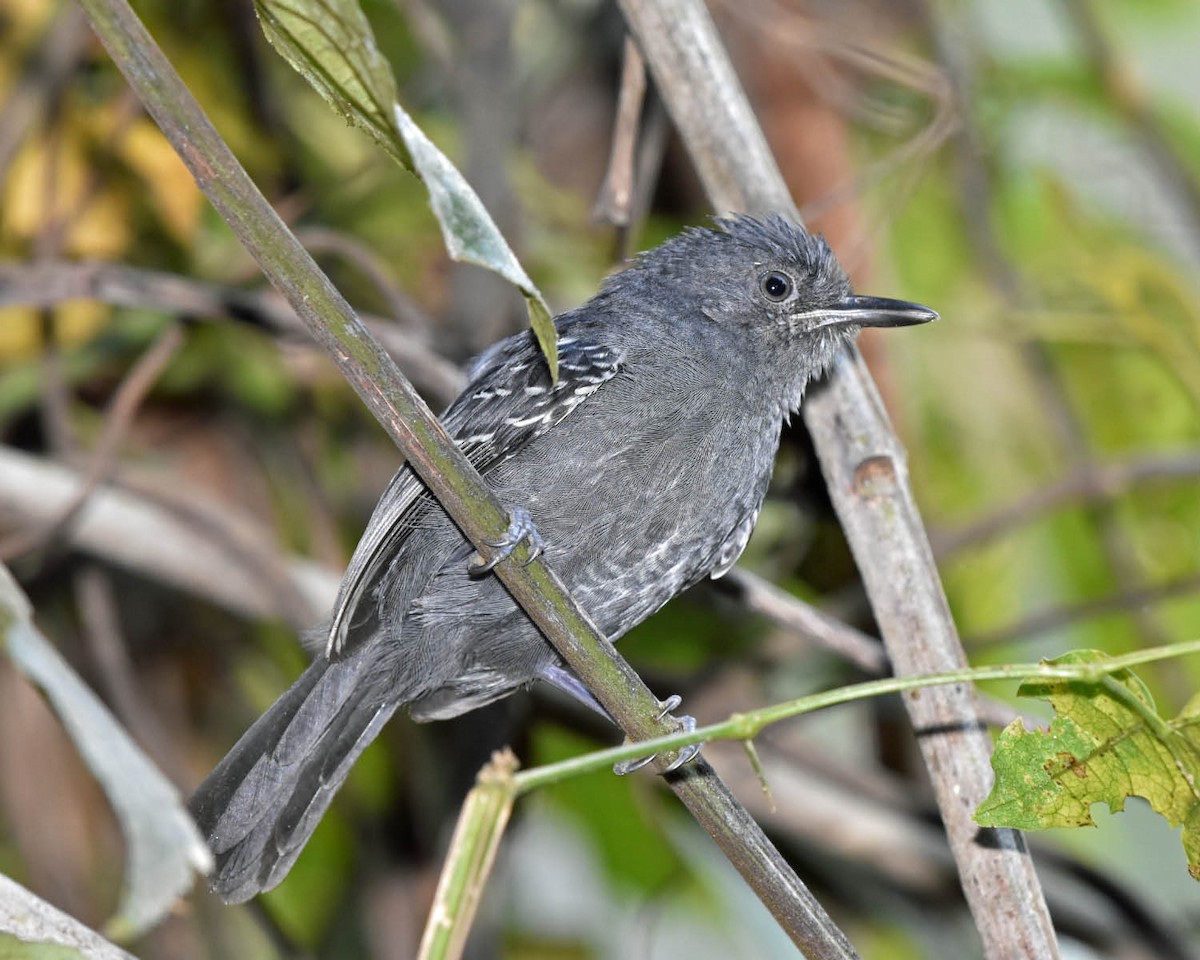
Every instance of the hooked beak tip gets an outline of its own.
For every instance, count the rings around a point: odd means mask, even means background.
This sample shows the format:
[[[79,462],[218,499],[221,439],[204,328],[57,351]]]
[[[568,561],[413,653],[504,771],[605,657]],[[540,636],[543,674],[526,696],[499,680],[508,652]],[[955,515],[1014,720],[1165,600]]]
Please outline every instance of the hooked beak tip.
[[[900,327],[922,324],[940,318],[937,312],[925,306],[908,301],[886,298],[851,295],[833,305],[832,312],[844,318],[841,322],[857,324],[866,327]]]

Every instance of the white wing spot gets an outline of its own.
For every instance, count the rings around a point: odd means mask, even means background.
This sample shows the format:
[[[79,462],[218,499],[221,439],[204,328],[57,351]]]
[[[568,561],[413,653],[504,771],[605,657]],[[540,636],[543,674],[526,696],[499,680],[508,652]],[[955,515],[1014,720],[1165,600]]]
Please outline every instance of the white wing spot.
[[[526,418],[508,418],[506,421],[509,425],[517,427],[523,427],[531,425],[538,422],[548,422],[550,416],[553,411],[549,410]]]

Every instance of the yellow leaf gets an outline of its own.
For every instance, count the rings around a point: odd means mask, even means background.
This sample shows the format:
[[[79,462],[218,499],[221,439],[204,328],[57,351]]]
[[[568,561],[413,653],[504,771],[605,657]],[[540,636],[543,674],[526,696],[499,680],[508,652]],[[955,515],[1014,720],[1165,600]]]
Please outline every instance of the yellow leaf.
[[[20,151],[14,161],[3,198],[3,228],[6,233],[30,242],[50,224],[67,218],[69,224],[63,252],[72,256],[114,258],[126,249],[130,240],[130,215],[126,199],[111,191],[93,193],[89,173],[90,165],[77,133],[65,123],[52,154],[43,137],[32,138]]]
[[[141,118],[128,129],[117,145],[118,152],[128,165],[144,178],[153,205],[167,230],[183,245],[188,245],[193,238],[203,204],[203,198],[191,175],[161,132],[148,118]]]
[[[40,311],[29,307],[0,308],[0,366],[29,359],[41,352]],[[61,303],[53,311],[59,344],[70,346],[88,340],[107,323],[111,310],[106,304],[82,300]]]

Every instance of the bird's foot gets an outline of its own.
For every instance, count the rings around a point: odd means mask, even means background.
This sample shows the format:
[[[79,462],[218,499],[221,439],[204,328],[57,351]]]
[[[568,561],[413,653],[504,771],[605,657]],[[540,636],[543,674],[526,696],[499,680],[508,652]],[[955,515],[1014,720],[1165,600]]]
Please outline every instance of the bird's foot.
[[[495,548],[490,557],[485,559],[480,553],[476,552],[468,564],[468,575],[473,578],[480,578],[495,568],[497,564],[508,558],[522,541],[529,540],[530,554],[527,564],[531,562],[544,552],[545,543],[535,526],[531,516],[525,508],[517,507],[509,511],[509,525],[500,542],[488,541],[488,545]]]
[[[615,763],[612,771],[619,776],[624,776],[639,770],[653,761],[658,754],[652,754],[648,756]],[[680,749],[677,756],[663,772],[671,772],[692,761],[701,752],[702,744],[690,744]],[[657,720],[662,720],[682,703],[682,698],[676,694],[669,697],[661,703],[661,709],[657,716]],[[697,724],[695,718],[687,714],[676,718],[682,732],[694,732]]]

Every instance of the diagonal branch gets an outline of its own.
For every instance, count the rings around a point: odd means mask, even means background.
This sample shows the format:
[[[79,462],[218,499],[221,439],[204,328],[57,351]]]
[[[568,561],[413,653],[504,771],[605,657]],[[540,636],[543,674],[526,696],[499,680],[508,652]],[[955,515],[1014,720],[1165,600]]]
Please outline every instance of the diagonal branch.
[[[262,196],[124,0],[80,0],[102,42],[210,200],[318,341],[332,356],[352,386],[404,452],[410,464],[463,531],[481,549],[500,539],[509,524],[507,515],[490,490],[386,354]],[[548,566],[523,545],[514,552],[514,561],[495,568],[507,588],[621,727],[636,740],[670,732],[675,722],[659,720],[660,704],[638,676],[597,631]],[[812,957],[853,957],[853,952],[749,814],[703,760],[670,775],[667,781],[748,881],[797,944]],[[673,755],[667,754],[656,762],[662,770]]]

